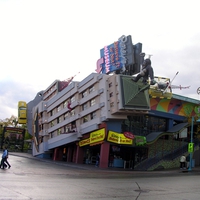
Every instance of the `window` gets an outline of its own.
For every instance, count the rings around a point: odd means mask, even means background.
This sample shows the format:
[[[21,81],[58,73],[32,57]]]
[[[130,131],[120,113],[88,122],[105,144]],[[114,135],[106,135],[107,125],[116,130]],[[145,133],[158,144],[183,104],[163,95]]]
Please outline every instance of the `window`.
[[[54,126],[54,122],[52,121],[50,125],[52,128]]]
[[[66,108],[68,104],[68,101],[66,100],[63,105],[64,108]]]
[[[135,133],[137,134],[135,135],[141,135],[145,136],[152,132],[163,132],[167,130],[166,119],[158,117],[155,117],[146,115],[144,116],[128,116],[128,118],[129,122],[125,123],[129,125],[129,131]]]
[[[87,108],[87,103],[86,103],[82,105],[82,110],[86,110]]]
[[[64,114],[64,120],[66,120],[69,116],[69,112],[68,112]]]
[[[113,82],[109,83],[109,88],[112,87],[112,83]]]
[[[61,110],[61,106],[59,105],[57,108],[57,112],[59,112]]]
[[[77,131],[76,128],[76,122],[74,120],[71,124],[71,132],[76,132]]]
[[[89,93],[94,92],[92,91],[96,91],[95,90],[94,84],[93,86],[89,87]]]
[[[51,117],[53,114],[52,109],[49,113]]]
[[[52,112],[52,116],[55,115],[55,109],[53,109]]]
[[[70,100],[70,101],[72,104],[75,100],[75,96],[72,96]]]
[[[166,131],[166,119],[162,118],[151,117],[150,120],[150,130],[155,131],[159,131],[157,132],[162,131]]]
[[[113,92],[111,92],[109,96],[112,97],[113,97]]]
[[[90,115],[90,119],[92,120],[92,119],[96,118],[96,112],[92,112]]]
[[[88,122],[88,116],[84,116],[86,117],[83,117],[83,123]]]
[[[60,123],[61,123],[61,119],[63,118],[59,117],[57,119],[57,124]]]
[[[72,117],[73,116],[75,115],[75,110],[73,108],[70,113]]]
[[[91,99],[93,100],[90,100],[90,106],[96,105],[95,104],[95,99]]]
[[[86,97],[87,95],[87,91],[86,89],[83,93],[82,91],[82,98]]]
[[[60,135],[61,134],[61,130],[60,127],[57,131],[57,135]]]
[[[65,132],[68,133],[71,131],[71,123],[65,126]]]

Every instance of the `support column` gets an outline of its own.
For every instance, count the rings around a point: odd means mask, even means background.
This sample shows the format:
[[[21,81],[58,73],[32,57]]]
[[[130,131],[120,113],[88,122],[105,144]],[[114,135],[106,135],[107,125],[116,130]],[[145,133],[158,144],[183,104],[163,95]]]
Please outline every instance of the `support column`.
[[[77,157],[76,158],[77,154],[77,146],[72,146],[73,155],[72,156],[72,162],[75,163],[76,163],[76,159]]]
[[[100,160],[99,167],[102,168],[108,168],[109,161],[109,157],[110,143],[106,142],[105,142],[101,144],[100,156]]]
[[[76,155],[76,159],[75,163],[79,164],[83,164],[84,155],[84,151],[83,148],[82,148],[78,146],[77,147]]]
[[[54,151],[53,159],[54,161],[58,160],[59,148],[55,148]]]
[[[72,151],[71,146],[68,146],[67,158],[67,162],[72,162]]]

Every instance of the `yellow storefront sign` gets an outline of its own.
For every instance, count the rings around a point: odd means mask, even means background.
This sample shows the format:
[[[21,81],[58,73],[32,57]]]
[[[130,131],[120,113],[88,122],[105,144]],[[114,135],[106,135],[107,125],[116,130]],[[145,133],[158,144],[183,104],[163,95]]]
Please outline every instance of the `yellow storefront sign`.
[[[105,129],[104,128],[99,130],[98,130],[94,132],[90,133],[90,144],[99,142],[104,140],[105,138]]]
[[[111,131],[109,131],[108,134],[107,141],[114,143],[121,144],[126,144],[131,145],[133,144],[133,140],[132,139],[128,139],[128,138],[124,136],[124,134],[119,133]]]
[[[105,138],[105,130],[104,128],[99,130],[98,130],[91,133],[90,132],[90,137],[86,139],[79,141],[79,145],[80,147],[83,146],[91,144],[100,142],[104,140]]]
[[[83,146],[91,144],[90,143],[90,138],[89,138],[79,141],[79,145],[80,147]]]

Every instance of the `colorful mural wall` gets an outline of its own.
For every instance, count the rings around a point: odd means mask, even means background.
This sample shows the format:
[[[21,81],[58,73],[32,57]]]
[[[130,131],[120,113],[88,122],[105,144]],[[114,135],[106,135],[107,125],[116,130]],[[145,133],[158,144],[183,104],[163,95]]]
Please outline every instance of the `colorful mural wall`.
[[[193,103],[183,101],[176,99],[165,99],[151,98],[150,101],[150,105],[152,110],[155,110],[163,112],[167,112],[167,113],[179,115],[184,116],[193,116],[200,115],[200,106]]]

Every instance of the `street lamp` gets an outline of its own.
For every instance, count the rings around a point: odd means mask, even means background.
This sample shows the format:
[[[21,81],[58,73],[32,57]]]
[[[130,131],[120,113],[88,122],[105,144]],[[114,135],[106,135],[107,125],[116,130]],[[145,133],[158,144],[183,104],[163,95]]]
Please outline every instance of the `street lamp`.
[[[194,116],[192,116],[191,129],[191,138],[190,142],[192,145],[193,141],[193,132],[194,120]],[[193,151],[190,151],[190,162],[188,171],[192,171],[192,159]],[[200,122],[200,117],[197,121],[196,119],[196,122]]]

